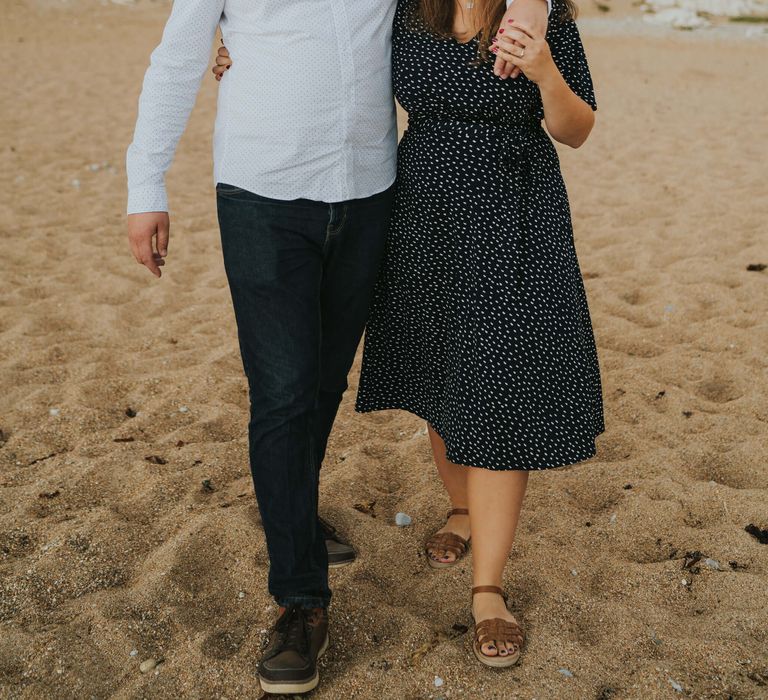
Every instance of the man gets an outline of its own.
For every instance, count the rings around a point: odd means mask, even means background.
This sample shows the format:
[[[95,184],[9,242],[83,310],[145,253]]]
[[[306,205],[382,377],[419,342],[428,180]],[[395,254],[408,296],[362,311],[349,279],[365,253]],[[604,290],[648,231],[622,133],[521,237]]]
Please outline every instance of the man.
[[[390,42],[395,0],[339,0],[321,3],[236,0],[176,0],[162,39],[146,73],[134,139],[127,154],[129,241],[135,258],[159,278],[167,255],[170,228],[164,178],[194,103],[218,25],[237,61],[220,93],[214,140],[214,176],[224,261],[237,323],[239,343],[250,394],[249,459],[270,558],[269,590],[279,604],[279,616],[259,666],[260,682],[267,693],[306,693],[318,684],[316,660],[328,645],[328,565],[350,563],[356,555],[317,514],[318,478],[328,439],[362,333],[387,231],[395,175],[396,121],[391,85]],[[541,25],[547,21],[544,0],[517,0],[516,17]],[[513,67],[500,63],[497,73],[508,76]]]

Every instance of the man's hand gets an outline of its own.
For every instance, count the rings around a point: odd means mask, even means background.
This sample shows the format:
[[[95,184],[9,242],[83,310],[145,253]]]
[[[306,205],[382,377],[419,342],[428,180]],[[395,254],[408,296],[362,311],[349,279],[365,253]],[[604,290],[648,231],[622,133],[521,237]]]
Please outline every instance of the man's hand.
[[[167,212],[151,212],[128,215],[128,237],[131,250],[137,262],[144,265],[157,277],[161,277],[160,267],[165,265],[169,239],[170,220]],[[155,248],[153,248],[153,238],[155,242]]]
[[[548,6],[546,0],[514,0],[504,15],[496,38],[501,38],[515,20],[527,26],[538,35],[544,36],[547,30],[548,22]],[[515,78],[519,76],[521,72],[520,68],[498,56],[494,65],[494,73],[503,79],[510,77]]]

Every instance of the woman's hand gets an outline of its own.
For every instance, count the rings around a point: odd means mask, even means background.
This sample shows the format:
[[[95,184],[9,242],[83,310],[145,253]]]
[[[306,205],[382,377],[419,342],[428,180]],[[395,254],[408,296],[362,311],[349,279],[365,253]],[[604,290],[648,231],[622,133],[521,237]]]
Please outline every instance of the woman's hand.
[[[504,35],[514,22],[516,20],[535,30],[542,35],[546,34],[548,23],[548,3],[544,0],[515,0],[509,6],[501,22],[496,36],[499,38]],[[494,66],[494,73],[502,79],[511,78],[517,78],[520,74],[520,69],[512,64],[497,57]]]
[[[543,34],[533,28],[518,21],[512,21],[504,33],[495,37],[491,50],[495,55],[519,68],[527,78],[538,84],[560,75],[552,57],[549,46]]]
[[[233,62],[232,61],[229,53],[226,47],[222,45],[218,50],[216,61],[216,65],[213,66],[212,71],[217,81],[221,80],[224,73],[229,70]]]

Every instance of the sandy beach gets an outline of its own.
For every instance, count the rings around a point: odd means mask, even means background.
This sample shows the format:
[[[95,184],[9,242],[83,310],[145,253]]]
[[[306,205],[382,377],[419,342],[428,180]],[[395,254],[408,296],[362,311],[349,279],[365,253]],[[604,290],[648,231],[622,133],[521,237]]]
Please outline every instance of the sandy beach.
[[[586,282],[602,367],[607,428],[593,461],[533,476],[505,583],[529,640],[519,667],[502,673],[479,666],[470,652],[469,564],[445,573],[427,568],[420,544],[441,522],[448,504],[433,469],[423,422],[405,413],[354,414],[358,356],[323,471],[320,511],[352,539],[362,554],[356,564],[333,572],[332,647],[321,664],[322,682],[312,698],[472,699],[768,698],[768,547],[757,530],[768,528],[768,268],[768,40],[735,31],[683,33],[657,27],[639,32],[613,15],[638,13],[632,6],[605,13],[585,4],[582,29],[600,104],[594,134],[581,150],[559,149],[572,204],[578,254]],[[168,180],[173,222],[168,266],[159,282],[131,259],[124,231],[126,147],[131,138],[142,77],[169,10],[167,3],[145,1],[132,6],[10,0],[4,4],[0,41],[7,64],[0,115],[0,560],[0,698],[260,698],[254,664],[276,608],[266,593],[267,556],[247,465],[247,395],[221,253],[211,177],[211,136],[217,83],[207,77]],[[394,525],[399,510],[414,518],[410,528]]]

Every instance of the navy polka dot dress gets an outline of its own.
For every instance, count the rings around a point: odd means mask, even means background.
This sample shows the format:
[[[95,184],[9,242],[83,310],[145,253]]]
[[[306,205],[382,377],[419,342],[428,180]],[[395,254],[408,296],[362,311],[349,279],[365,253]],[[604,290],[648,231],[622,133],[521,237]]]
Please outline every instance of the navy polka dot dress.
[[[393,33],[393,72],[396,97],[409,114],[408,128],[399,146],[395,204],[389,241],[367,329],[356,410],[363,412],[395,408],[408,410],[429,422],[443,439],[451,462],[496,470],[538,470],[572,464],[595,455],[595,437],[604,430],[600,374],[588,306],[574,246],[569,205],[556,150],[541,125],[543,110],[538,87],[526,78],[502,80],[493,75],[493,63],[472,64],[478,53],[478,38],[465,43],[436,37],[415,26],[411,12],[414,0],[400,0]],[[555,0],[547,37],[556,64],[575,93],[596,109],[591,77],[575,22],[556,19],[563,5]]]

